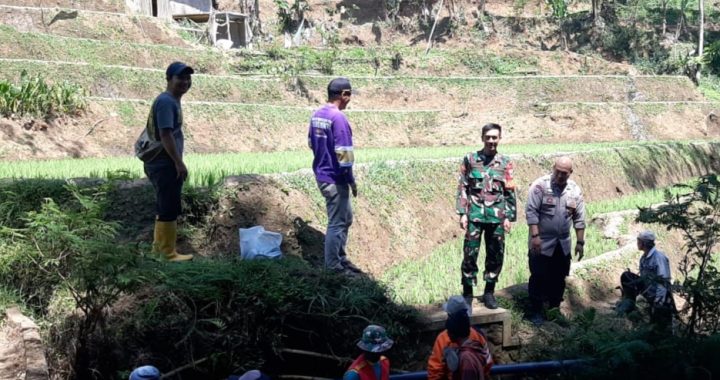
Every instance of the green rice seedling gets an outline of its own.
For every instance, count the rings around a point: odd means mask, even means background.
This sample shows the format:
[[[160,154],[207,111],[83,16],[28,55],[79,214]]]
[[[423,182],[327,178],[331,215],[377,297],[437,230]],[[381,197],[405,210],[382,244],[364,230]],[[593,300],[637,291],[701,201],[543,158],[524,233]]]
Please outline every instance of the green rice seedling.
[[[43,117],[58,114],[76,114],[87,106],[85,98],[85,91],[80,87],[68,82],[63,82],[51,85],[46,83],[42,77],[30,75],[23,69],[20,79],[20,84],[16,85],[7,81],[0,81],[0,113],[6,117],[14,115],[22,116],[27,115]]]
[[[399,264],[386,272],[382,280],[393,290],[396,301],[408,304],[423,304],[440,302],[448,297],[461,291],[461,282],[460,267],[462,259],[462,251],[463,239],[458,237],[438,247],[424,259],[419,260],[415,259]],[[527,282],[529,278],[529,270],[527,261],[528,243],[528,226],[519,222],[506,236],[505,259],[498,286],[502,288],[515,284]],[[624,197],[605,201],[591,202],[587,204],[587,220],[591,220],[594,215],[611,212],[644,207],[664,201],[666,192],[677,195],[680,190],[673,187],[648,190]],[[605,238],[595,225],[588,224],[585,236],[586,243],[584,259],[595,257],[618,248],[614,240]],[[484,243],[482,244],[478,261],[481,269],[484,258]]]
[[[307,150],[300,151],[241,153],[188,154],[185,159],[190,171],[189,184],[193,186],[200,186],[210,173],[218,180],[227,175],[284,173],[311,168],[312,153]],[[118,157],[46,160],[0,161],[0,178],[51,178],[58,179],[84,177],[106,178],[109,173],[122,170],[137,177],[144,176],[141,162],[131,156]],[[446,146],[442,147],[377,148],[357,149],[356,156],[358,164],[368,164],[391,161],[432,160],[444,159],[459,160],[464,154],[478,148],[474,146]],[[509,144],[503,146],[503,151],[507,154],[537,156],[550,152],[578,152],[636,146],[635,142],[619,143],[565,144]]]
[[[461,280],[460,267],[463,255],[462,251],[463,239],[458,238],[441,245],[426,258],[421,260],[410,260],[392,268],[383,276],[383,280],[394,292],[396,301],[408,304],[424,304],[440,302],[448,297],[461,291]],[[518,223],[506,236],[505,257],[503,269],[498,285],[501,288],[528,281],[530,275],[527,261],[528,247],[528,225]],[[586,233],[586,249],[584,259],[591,258],[612,250],[616,248],[615,242],[603,238],[597,229],[593,226],[588,226]],[[480,248],[480,256],[477,263],[481,269],[484,258],[484,242]]]

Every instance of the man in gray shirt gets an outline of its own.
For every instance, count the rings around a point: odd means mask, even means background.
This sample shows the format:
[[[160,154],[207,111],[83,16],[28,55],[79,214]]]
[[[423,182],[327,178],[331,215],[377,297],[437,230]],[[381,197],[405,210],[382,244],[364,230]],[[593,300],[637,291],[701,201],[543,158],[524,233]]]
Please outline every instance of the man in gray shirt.
[[[543,324],[543,302],[547,301],[550,308],[558,308],[562,301],[565,288],[565,278],[569,273],[571,261],[571,226],[576,230],[576,239],[575,252],[579,261],[584,255],[585,208],[581,188],[569,178],[573,171],[571,158],[561,157],[555,160],[552,173],[539,178],[530,186],[526,208],[526,217],[530,232],[529,245],[529,260],[530,276],[528,289],[531,304],[530,321],[537,325]]]
[[[144,163],[144,171],[154,187],[156,194],[156,215],[153,244],[153,252],[162,254],[165,258],[171,261],[187,261],[194,257],[190,254],[181,254],[176,251],[177,229],[177,220],[181,212],[181,196],[184,183],[188,175],[188,170],[183,160],[184,140],[183,130],[184,126],[181,105],[181,98],[190,88],[192,83],[191,76],[194,72],[192,68],[181,62],[173,62],[166,70],[166,78],[167,82],[166,91],[160,94],[153,103],[150,110],[146,126],[147,133],[156,141],[161,141],[163,149]]]
[[[655,323],[667,325],[671,322],[673,313],[675,309],[670,289],[671,274],[669,261],[666,255],[655,247],[656,235],[651,231],[642,231],[637,238],[637,249],[643,252],[639,262],[639,274],[632,273],[629,269],[621,275],[620,279],[623,295],[623,299],[615,310],[619,313],[626,313],[632,311],[635,307],[635,302],[638,295],[642,295],[650,305],[651,320]]]

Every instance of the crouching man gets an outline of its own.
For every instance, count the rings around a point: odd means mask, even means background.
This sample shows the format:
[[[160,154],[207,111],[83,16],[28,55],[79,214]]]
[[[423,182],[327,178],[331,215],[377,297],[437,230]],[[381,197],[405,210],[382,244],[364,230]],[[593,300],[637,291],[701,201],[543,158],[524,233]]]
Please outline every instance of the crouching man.
[[[642,231],[637,238],[637,249],[643,252],[639,262],[639,275],[628,270],[621,275],[620,279],[623,296],[616,309],[618,313],[625,314],[634,310],[637,296],[642,295],[650,305],[651,322],[665,326],[671,323],[675,307],[670,288],[671,280],[671,275],[669,261],[665,254],[658,250],[655,246],[656,235],[651,231]]]

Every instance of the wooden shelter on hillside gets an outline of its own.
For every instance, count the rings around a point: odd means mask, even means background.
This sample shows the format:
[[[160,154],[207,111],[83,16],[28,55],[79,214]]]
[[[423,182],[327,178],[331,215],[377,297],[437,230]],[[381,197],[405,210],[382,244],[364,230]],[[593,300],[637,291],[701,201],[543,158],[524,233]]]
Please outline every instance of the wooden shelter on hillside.
[[[171,20],[189,19],[197,23],[207,23],[208,38],[213,45],[218,45],[228,48],[236,48],[247,46],[252,38],[252,32],[248,21],[248,15],[242,13],[221,11],[216,11],[212,0],[125,0],[128,8],[132,13],[157,17],[162,19]]]

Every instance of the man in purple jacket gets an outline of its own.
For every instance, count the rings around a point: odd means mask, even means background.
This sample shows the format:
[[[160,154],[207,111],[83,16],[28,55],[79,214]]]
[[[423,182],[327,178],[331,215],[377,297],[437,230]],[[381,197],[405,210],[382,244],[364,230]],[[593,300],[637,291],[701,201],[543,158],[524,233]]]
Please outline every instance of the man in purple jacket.
[[[357,189],[352,169],[354,158],[351,127],[343,111],[351,100],[352,90],[350,82],[347,78],[335,78],[328,85],[328,103],[314,112],[310,121],[308,143],[314,154],[313,169],[320,191],[325,198],[328,217],[328,224],[325,238],[324,255],[324,264],[327,269],[347,274],[360,272],[360,269],[349,261],[345,252],[349,228],[353,220],[350,198],[350,192],[356,198]]]

